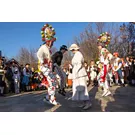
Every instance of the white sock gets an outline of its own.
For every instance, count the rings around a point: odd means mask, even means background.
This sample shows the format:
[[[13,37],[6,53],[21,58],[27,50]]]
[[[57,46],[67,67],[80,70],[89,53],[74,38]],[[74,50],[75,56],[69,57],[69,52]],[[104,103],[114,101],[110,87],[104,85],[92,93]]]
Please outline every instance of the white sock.
[[[132,84],[135,84],[135,80],[132,80]]]
[[[124,84],[124,79],[121,79],[122,84]]]
[[[0,87],[1,93],[2,95],[4,91],[4,87]]]
[[[116,84],[118,84],[118,79],[116,79]]]
[[[105,81],[105,88],[108,89],[109,89],[108,81]]]

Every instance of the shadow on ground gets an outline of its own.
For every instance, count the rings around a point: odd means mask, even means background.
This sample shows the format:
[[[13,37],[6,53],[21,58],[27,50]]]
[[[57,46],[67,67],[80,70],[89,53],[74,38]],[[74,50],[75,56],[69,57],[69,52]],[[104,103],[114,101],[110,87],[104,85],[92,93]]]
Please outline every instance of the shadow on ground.
[[[0,96],[0,112],[44,112],[46,110],[51,108],[53,106],[50,106],[46,104],[43,102],[43,98],[45,93],[45,91],[38,91],[36,92],[31,92],[15,95],[10,96],[6,97],[2,97],[2,99]]]
[[[121,88],[117,88],[114,93],[113,96],[114,100],[112,102],[108,102],[107,104],[107,108],[106,106],[105,111],[110,112],[134,112],[135,110],[135,88],[133,87],[123,87],[125,88],[119,87]]]

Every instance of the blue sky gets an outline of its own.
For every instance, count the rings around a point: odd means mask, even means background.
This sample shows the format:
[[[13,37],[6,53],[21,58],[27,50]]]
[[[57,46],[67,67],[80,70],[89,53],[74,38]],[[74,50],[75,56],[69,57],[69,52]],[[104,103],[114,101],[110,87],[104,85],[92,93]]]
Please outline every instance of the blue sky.
[[[7,56],[10,57],[16,56],[18,52],[21,47],[34,48],[39,48],[40,44],[42,44],[40,32],[43,25],[47,23],[40,22],[23,22],[17,23],[19,22],[12,23],[8,22],[2,23],[1,21],[0,26],[0,50],[2,50],[2,53]],[[87,27],[88,23],[86,22],[80,22],[75,23],[71,22],[65,22],[67,23],[61,22],[52,23],[46,22],[52,25],[55,28],[57,40],[54,45],[55,46],[58,48],[63,44],[73,43],[73,40],[74,36],[77,36]]]
[[[88,26],[88,22],[0,22],[0,50],[2,50],[2,54],[10,58],[16,56],[19,52],[19,50],[21,47],[32,48],[38,49],[43,42],[42,41],[40,31],[41,33],[41,29],[44,24],[48,23],[54,27],[56,32],[57,41],[54,44],[55,47],[59,49],[59,47],[63,44],[72,44],[75,36],[79,36],[80,33],[84,31],[84,29]],[[118,22],[114,24],[116,24],[121,25],[122,23]],[[93,27],[95,27],[94,24]]]

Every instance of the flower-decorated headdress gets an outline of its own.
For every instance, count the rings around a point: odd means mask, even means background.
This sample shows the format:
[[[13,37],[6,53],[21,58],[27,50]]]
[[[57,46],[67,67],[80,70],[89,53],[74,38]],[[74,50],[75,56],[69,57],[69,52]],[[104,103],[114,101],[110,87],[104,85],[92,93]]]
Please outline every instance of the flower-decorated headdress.
[[[55,33],[55,29],[50,25],[49,24],[45,24],[42,28],[41,31],[41,35],[43,43],[44,42],[52,41],[56,41],[56,38],[53,36],[57,33]]]
[[[104,44],[105,48],[106,46],[107,48],[110,43],[111,38],[109,33],[107,32],[103,32],[105,33],[101,33],[97,40],[98,40],[98,43],[100,43]]]

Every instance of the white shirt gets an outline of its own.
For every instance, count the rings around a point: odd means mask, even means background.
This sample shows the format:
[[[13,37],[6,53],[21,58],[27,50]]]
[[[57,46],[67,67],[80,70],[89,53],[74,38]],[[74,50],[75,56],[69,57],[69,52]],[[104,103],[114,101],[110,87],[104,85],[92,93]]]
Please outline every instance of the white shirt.
[[[49,48],[45,45],[42,45],[39,49],[37,53],[37,56],[41,64],[44,63],[44,59],[46,59],[50,61],[51,60],[51,56]]]
[[[115,71],[119,70],[122,66],[122,62],[119,62],[120,60],[121,59],[117,57],[114,62],[113,69]]]
[[[84,63],[84,58],[81,52],[79,51],[75,53],[73,58],[72,59],[73,73],[73,79],[74,79],[87,76],[86,70],[83,65]]]

